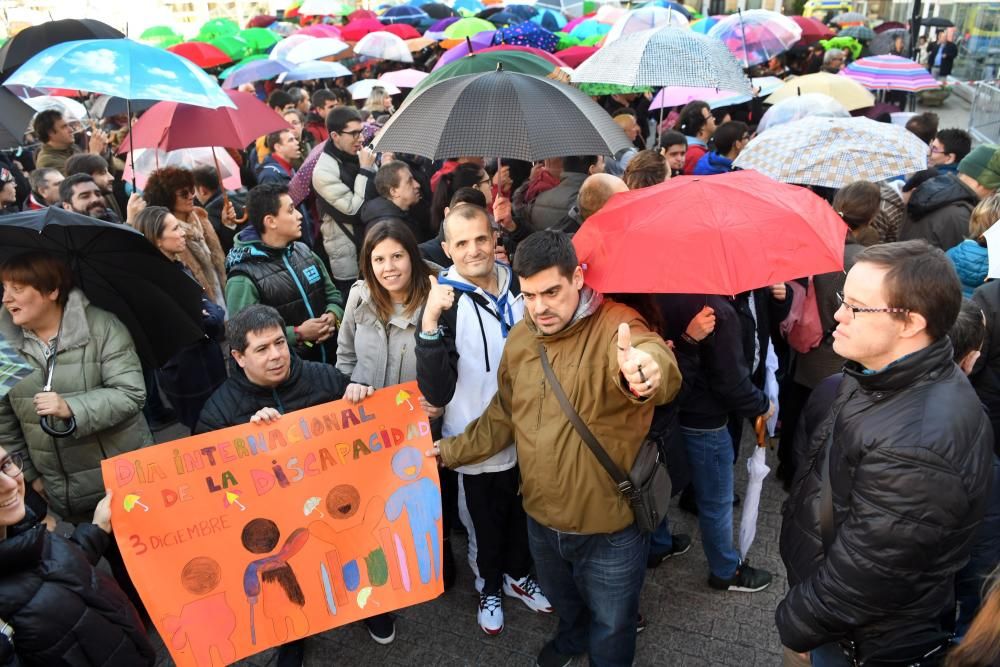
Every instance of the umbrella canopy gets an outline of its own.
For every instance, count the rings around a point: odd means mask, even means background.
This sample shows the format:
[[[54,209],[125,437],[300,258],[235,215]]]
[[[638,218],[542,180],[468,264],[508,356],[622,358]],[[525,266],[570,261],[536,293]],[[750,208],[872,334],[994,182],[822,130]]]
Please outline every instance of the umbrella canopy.
[[[379,87],[384,89],[387,94],[394,95],[398,94],[402,91],[395,85],[378,79],[365,79],[356,82],[347,87],[352,96],[352,99],[359,100],[367,99],[370,96],[373,89]]]
[[[347,16],[347,21],[353,21],[365,19],[378,19],[378,14],[373,11],[365,9],[358,9],[349,13]]]
[[[444,30],[452,24],[460,20],[460,17],[446,17],[448,18],[441,19],[432,24],[424,34],[424,37],[437,40],[442,40],[446,39],[444,35]]]
[[[166,26],[153,26],[143,31],[139,37],[139,41],[161,48],[166,48],[172,45],[180,43],[184,41],[183,36],[175,32],[172,27]]]
[[[530,4],[505,4],[505,11],[521,16],[525,20],[529,20],[538,14],[539,14],[539,10]]]
[[[487,48],[490,48],[492,44],[493,32],[483,32],[466,39],[443,53],[435,65],[432,71],[440,68],[471,53],[475,53]]]
[[[259,137],[290,126],[282,117],[252,94],[233,91],[227,91],[228,95],[236,106],[213,109],[170,102],[161,102],[148,109],[135,123],[130,134],[122,143],[119,153],[127,152],[130,144],[134,148],[156,148],[166,151],[195,147],[216,146],[242,150]]]
[[[341,28],[341,38],[346,41],[351,42],[356,42],[368,34],[384,30],[385,25],[374,19],[359,19],[351,21]]]
[[[416,53],[433,46],[437,43],[436,40],[426,38],[425,36],[420,38],[406,40],[407,46],[411,53]]]
[[[233,20],[228,18],[217,18],[207,21],[199,30],[198,39],[206,41],[237,34],[240,29],[239,25]]]
[[[845,37],[852,37],[860,41],[865,42],[873,40],[877,34],[872,29],[865,26],[852,26],[842,29],[838,34],[838,36]]]
[[[788,17],[797,24],[802,31],[799,43],[807,45],[812,44],[822,39],[826,39],[833,36],[833,31],[827,26],[817,19],[812,17],[794,16]]]
[[[643,5],[646,7],[658,7],[675,11],[681,13],[686,19],[690,20],[695,17],[695,13],[687,6],[671,0],[653,0]]]
[[[413,63],[413,57],[405,41],[399,37],[387,32],[373,32],[362,38],[354,47],[354,53],[380,59],[409,63]]]
[[[425,12],[419,8],[407,5],[400,5],[389,9],[379,17],[380,21],[387,24],[394,24],[398,23],[407,24],[413,26],[431,20],[431,17]]]
[[[707,34],[712,27],[722,18],[718,16],[710,16],[702,18],[690,23],[690,28],[691,30],[700,34]]]
[[[565,25],[562,30],[567,33],[571,32],[573,29],[583,22],[593,18],[597,12],[591,12],[572,19],[568,21]]]
[[[23,101],[37,112],[52,109],[58,110],[64,118],[69,121],[82,121],[88,117],[88,113],[86,107],[81,103],[75,99],[59,96],[47,96],[28,97]]]
[[[578,24],[570,31],[570,35],[581,41],[597,37],[603,37],[610,31],[611,25],[592,19],[588,19]]]
[[[730,50],[745,67],[763,63],[789,49],[801,39],[802,31],[796,22],[776,12],[760,9],[754,9],[724,17],[709,30],[708,36],[723,41]]]
[[[629,38],[616,41],[600,50],[576,69],[572,76],[573,82],[611,83],[629,86],[667,86],[708,87],[752,94],[750,82],[744,74],[741,65],[720,41],[680,28],[669,26],[631,34]]]
[[[809,93],[821,93],[832,97],[850,111],[873,106],[875,102],[874,96],[862,86],[849,77],[820,72],[813,74],[787,79],[783,85],[766,99],[766,103],[775,104],[787,98]]]
[[[226,89],[234,89],[246,83],[253,83],[257,81],[269,80],[287,72],[295,67],[296,63],[278,59],[267,58],[250,62],[234,70],[226,77],[222,87]]]
[[[671,25],[679,27],[688,27],[688,21],[685,15],[677,11],[655,6],[647,6],[626,13],[615,22],[605,38],[604,44],[606,45],[626,35],[649,29]]]
[[[201,147],[182,149],[167,152],[155,149],[138,149],[134,151],[135,169],[131,168],[131,159],[127,162],[122,177],[128,181],[134,179],[139,190],[145,189],[150,174],[157,169],[168,167],[181,167],[191,171],[200,167],[218,167],[224,189],[232,191],[240,190],[243,186],[240,176],[240,168],[224,148]]]
[[[457,12],[447,5],[442,3],[433,2],[420,5],[420,9],[424,11],[429,16],[434,19],[441,19],[449,17],[457,16]]]
[[[15,35],[0,48],[0,80],[6,79],[11,73],[38,53],[52,46],[70,41],[94,39],[114,39],[126,37],[121,32],[102,22],[92,19],[65,19],[56,21],[50,21],[26,28]]]
[[[254,54],[243,59],[238,62],[232,64],[221,71],[217,76],[218,79],[223,80],[227,78],[238,69],[242,68],[253,62],[261,60],[268,60],[268,54]]]
[[[457,11],[461,12],[463,10],[474,13],[482,10],[486,6],[478,0],[455,0],[452,7]]]
[[[491,15],[487,20],[496,26],[501,27],[518,24],[523,22],[527,19],[515,13],[506,11],[502,11]]]
[[[34,109],[4,87],[0,87],[0,148],[12,148],[22,145],[24,135],[35,113]]]
[[[7,395],[17,383],[35,371],[35,367],[26,361],[10,344],[6,339],[0,336],[0,399]]]
[[[166,50],[190,61],[199,67],[206,69],[226,64],[232,62],[233,58],[214,45],[204,42],[192,41],[169,46]]]
[[[277,79],[278,83],[346,77],[352,74],[350,70],[342,64],[337,62],[317,61],[308,61],[296,64],[289,70],[279,75]]]
[[[102,95],[95,99],[90,109],[90,116],[96,118],[105,118],[128,113],[130,107],[132,113],[137,113],[145,111],[157,103],[153,100],[131,100],[127,105],[125,99],[106,95]]]
[[[201,287],[159,251],[141,234],[127,225],[108,223],[54,206],[38,210],[3,216],[0,220],[0,261],[28,251],[45,251],[62,258],[69,264],[75,283],[95,306],[111,311],[128,328],[140,357],[152,367],[161,367],[182,347],[202,339],[201,320]]]
[[[495,31],[493,38],[493,45],[516,45],[530,47],[551,53],[555,51],[558,44],[558,38],[552,33],[529,21]]]
[[[772,128],[752,139],[734,162],[735,167],[756,170],[782,182],[838,188],[858,179],[876,182],[925,169],[927,164],[927,145],[902,126],[878,122],[862,117],[842,118],[808,117]]]
[[[236,62],[254,54],[254,50],[250,44],[236,35],[226,35],[212,39],[209,43],[225,53]]]
[[[600,48],[592,46],[575,46],[555,52],[555,56],[561,59],[569,67],[574,68],[578,67],[585,61],[597,52]]]
[[[264,27],[252,27],[240,31],[236,36],[248,44],[253,52],[258,53],[265,53],[275,46],[282,39],[279,35],[273,31],[269,30]]]
[[[567,64],[551,52],[527,46],[508,44],[500,44],[502,45],[491,46],[476,52],[477,53],[510,52],[517,52],[528,53],[552,64],[553,67],[567,67]]]
[[[899,22],[893,21],[885,21],[879,25],[874,28],[875,34],[881,34],[887,31],[901,29],[905,30],[906,28],[905,24]]]
[[[276,22],[277,22],[277,16],[266,14],[260,14],[250,18],[245,26],[248,28],[256,28],[254,27],[267,28]]]
[[[420,38],[422,34],[414,27],[404,23],[396,23],[385,27],[384,32],[397,36],[404,40]]]
[[[858,25],[867,25],[867,18],[862,14],[855,12],[844,12],[833,17],[830,22],[841,26],[842,27],[848,27]]]
[[[269,56],[271,59],[290,61],[289,54],[293,49],[302,44],[319,39],[323,39],[309,35],[301,34],[301,32],[284,39],[280,42],[270,51]]]
[[[70,82],[82,90],[132,99],[168,100],[208,107],[233,106],[231,101],[212,78],[191,62],[170,52],[126,39],[72,41],[55,45],[35,55],[8,78],[5,85],[19,84],[34,87],[58,87]]]
[[[573,239],[587,284],[599,291],[609,293],[681,293],[731,295],[811,274],[842,270],[846,225],[824,200],[807,189],[778,183],[754,171],[739,171],[705,177],[681,176],[651,187],[614,195],[600,211],[587,219]]]
[[[446,39],[463,39],[484,32],[491,32],[495,31],[495,26],[487,20],[476,18],[464,18],[451,24],[445,29],[443,34]]]
[[[654,96],[649,106],[649,110],[682,106],[692,101],[700,100],[708,103],[711,108],[715,108],[744,103],[754,98],[752,94],[736,92],[711,88],[698,88],[678,86],[664,87]],[[776,77],[762,77],[753,79],[754,86],[760,89],[760,94],[765,95],[781,86],[783,82]]]
[[[297,30],[293,36],[299,35],[303,35],[321,38],[325,37],[334,38],[340,38],[341,34],[340,29],[335,26],[328,24],[313,24],[313,25]]]
[[[920,25],[926,27],[946,28],[953,27],[955,24],[951,21],[942,17],[931,17],[920,20]]]
[[[940,88],[942,84],[934,79],[926,69],[914,61],[895,55],[881,55],[862,58],[851,63],[842,71],[843,75],[851,78],[870,90],[900,90],[910,92],[915,92]]]
[[[807,93],[800,96],[788,98],[770,107],[761,118],[757,130],[759,134],[770,128],[811,116],[818,116],[836,118],[850,118],[850,112],[834,99],[826,95],[818,93]]]
[[[415,92],[419,92],[440,81],[463,75],[495,71],[499,62],[505,71],[544,76],[550,76],[556,68],[549,62],[529,53],[514,51],[491,51],[474,53],[463,57],[435,70],[417,87]]]
[[[575,88],[541,77],[500,70],[494,72],[467,75],[441,81],[416,95],[411,95],[376,136],[375,150],[417,154],[434,160],[460,155],[474,155],[523,160],[531,162],[568,155],[613,155],[631,145],[622,129],[587,96]]]
[[[415,88],[424,80],[428,78],[429,74],[419,70],[410,68],[389,72],[382,75],[378,79],[384,86],[393,87],[400,89],[404,88],[409,89]]]
[[[549,31],[555,32],[564,28],[567,22],[565,16],[553,9],[543,8],[529,19]]]
[[[766,447],[758,445],[747,461],[748,478],[746,491],[744,495],[744,504],[741,514],[739,533],[740,553],[742,561],[746,561],[749,550],[755,538],[759,511],[760,498],[764,480],[771,471],[766,462]]]
[[[877,33],[875,37],[869,45],[869,49],[872,55],[886,55],[894,52],[896,39],[902,38],[902,47],[896,55],[908,52],[910,41],[910,32],[902,28],[897,29],[891,29]]]
[[[350,48],[346,42],[335,38],[312,38],[297,43],[289,50],[283,52],[283,59],[292,63],[300,63],[324,58],[336,55]]]

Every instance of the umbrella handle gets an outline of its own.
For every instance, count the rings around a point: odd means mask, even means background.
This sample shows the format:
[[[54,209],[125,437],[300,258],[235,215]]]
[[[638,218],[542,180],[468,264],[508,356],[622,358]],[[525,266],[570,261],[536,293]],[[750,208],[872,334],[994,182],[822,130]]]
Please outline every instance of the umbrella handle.
[[[40,418],[40,426],[45,433],[54,438],[64,438],[69,436],[76,431],[77,425],[74,417],[71,416],[68,420],[68,425],[66,429],[61,431],[52,426],[48,415],[47,415]]]
[[[757,417],[754,423],[754,428],[758,447],[763,447],[766,445],[767,435],[767,423],[763,415]]]

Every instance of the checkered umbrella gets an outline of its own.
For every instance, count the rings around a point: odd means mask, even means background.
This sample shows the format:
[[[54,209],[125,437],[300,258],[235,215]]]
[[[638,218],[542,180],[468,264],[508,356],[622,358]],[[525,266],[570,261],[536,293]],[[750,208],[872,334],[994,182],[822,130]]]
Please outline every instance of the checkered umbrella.
[[[670,86],[707,87],[752,94],[751,86],[739,63],[722,42],[683,28],[669,26],[630,34],[627,39],[620,39],[601,49],[578,67],[572,77],[573,82],[610,83],[631,86],[665,87]]]
[[[468,155],[516,159],[533,162],[552,157],[579,155],[613,155],[629,147],[630,143],[621,128],[594,102],[582,92],[570,86],[543,77],[499,70],[493,72],[460,76],[441,81],[410,97],[390,119],[375,140],[374,150],[415,154],[434,159]]]
[[[734,162],[734,167],[756,170],[776,180],[787,183],[838,188],[856,180],[880,181],[903,174],[924,170],[927,165],[927,145],[902,126],[878,122],[862,117],[841,118],[809,117],[771,128],[752,139]]]
[[[866,26],[852,26],[842,29],[838,34],[838,36],[847,37],[852,37],[860,41],[864,42],[873,40],[877,34],[871,29]]]
[[[935,80],[926,69],[914,61],[895,55],[882,55],[862,58],[849,64],[841,73],[851,78],[870,90],[896,90],[915,92],[940,88],[941,83]]]

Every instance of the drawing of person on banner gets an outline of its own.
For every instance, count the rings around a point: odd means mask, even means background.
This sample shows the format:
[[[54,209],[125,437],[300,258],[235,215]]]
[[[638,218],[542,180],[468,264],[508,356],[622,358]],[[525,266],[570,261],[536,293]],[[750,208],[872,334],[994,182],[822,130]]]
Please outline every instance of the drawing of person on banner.
[[[441,497],[438,487],[429,478],[420,476],[424,457],[415,447],[403,447],[392,458],[392,468],[397,477],[410,483],[403,485],[390,496],[385,507],[386,517],[392,522],[406,510],[416,555],[421,583],[430,583],[432,566],[434,578],[440,578],[441,572],[440,538],[436,522],[442,518]],[[433,548],[433,556],[429,550]]]
[[[309,533],[304,527],[293,531],[278,552],[248,563],[244,575],[244,590],[250,605],[250,619],[251,643],[256,644],[256,630],[254,622],[254,606],[261,600],[264,615],[272,621],[277,641],[283,643],[289,638],[289,625],[293,635],[300,637],[308,635],[308,621],[304,612],[305,598],[296,576],[287,561],[303,548],[309,537]],[[249,552],[257,554],[268,554],[276,548],[280,539],[280,530],[274,522],[268,519],[252,519],[244,526],[241,537],[243,545]]]
[[[195,557],[185,564],[180,576],[181,584],[187,592],[200,597],[184,605],[177,616],[167,616],[162,623],[170,635],[164,638],[176,650],[189,649],[197,665],[209,667],[213,666],[212,649],[216,649],[222,665],[237,661],[237,652],[230,638],[238,625],[235,613],[227,604],[225,591],[215,591],[222,579],[222,568],[216,560],[208,557]]]

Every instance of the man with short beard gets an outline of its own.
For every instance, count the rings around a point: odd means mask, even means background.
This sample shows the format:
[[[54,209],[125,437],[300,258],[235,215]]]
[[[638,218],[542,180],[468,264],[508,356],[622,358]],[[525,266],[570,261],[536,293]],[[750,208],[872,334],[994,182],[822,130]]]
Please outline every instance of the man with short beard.
[[[102,156],[89,153],[80,153],[69,158],[66,162],[63,173],[68,177],[77,174],[88,174],[94,179],[105,201],[107,208],[115,214],[118,219],[122,219],[122,212],[118,201],[113,193],[114,176],[109,170],[108,162]]]
[[[114,212],[108,209],[102,192],[92,176],[85,174],[75,174],[65,179],[60,185],[59,193],[63,208],[84,215],[108,222],[118,223],[122,222]],[[134,192],[129,201],[125,223],[131,225],[136,215],[145,208],[145,201]]]

